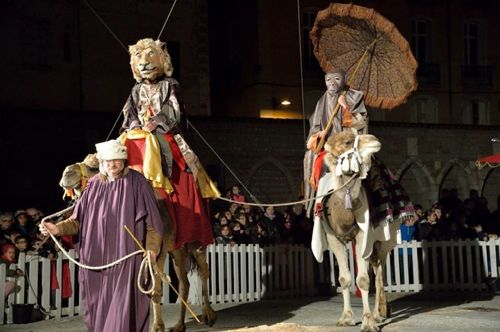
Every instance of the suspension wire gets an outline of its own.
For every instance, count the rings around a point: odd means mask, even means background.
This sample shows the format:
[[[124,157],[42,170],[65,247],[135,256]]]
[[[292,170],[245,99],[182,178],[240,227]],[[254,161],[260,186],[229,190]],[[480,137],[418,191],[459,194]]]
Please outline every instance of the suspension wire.
[[[215,150],[201,134],[187,118],[186,119],[187,125],[190,126],[215,155],[226,168],[241,185],[250,196],[253,201],[258,205],[256,206],[261,206],[264,205],[260,203],[257,199],[244,184],[239,178],[225,162]]]
[[[111,34],[115,39],[122,47],[128,54],[128,50],[127,48],[116,35],[111,29],[104,21],[89,3],[87,0],[83,0],[83,1],[92,12],[104,26]]]
[[[303,65],[302,44],[302,36],[301,19],[300,0],[297,0],[297,20],[298,24],[299,54],[300,79],[301,93],[301,101],[303,120],[303,128],[304,145],[305,147],[307,143],[306,140],[307,139],[306,134],[305,110],[304,91]]]
[[[257,204],[254,205],[262,207],[265,204],[261,204],[248,188],[244,185],[243,181],[237,176],[227,164],[206,140],[190,121],[186,118],[187,125],[191,127],[215,155],[249,195],[252,200]],[[302,109],[303,115],[303,120],[304,142],[305,140],[305,123],[303,82],[302,63],[301,41],[300,20],[300,11],[299,4],[300,0],[297,0],[298,7],[299,33],[299,38],[301,82]],[[128,50],[125,46],[88,2],[87,0],[83,0],[92,12],[112,35],[119,43],[128,55]],[[157,39],[160,38],[178,0],[174,0],[174,1],[160,32]],[[123,113],[124,112],[120,112],[106,138],[106,142],[109,139]],[[285,205],[291,205],[289,202]]]
[[[111,29],[104,21],[94,9],[88,2],[87,0],[82,0],[89,8],[92,12],[98,19],[103,25],[111,34],[115,39],[121,46],[125,51],[128,55],[128,49],[124,44]],[[122,112],[120,111],[111,129],[108,133],[106,137],[106,141],[108,141],[122,115]]]
[[[109,131],[105,141],[108,141],[109,140],[111,135],[115,129],[115,128],[123,113],[124,112],[120,111],[110,131]]]
[[[92,12],[98,19],[117,41],[120,44],[127,54],[129,53],[128,49],[124,44],[111,29],[105,22],[88,2],[87,0],[83,0],[83,1],[89,8]],[[157,38],[158,39],[159,39],[164,30],[165,27],[171,15],[176,4],[177,0],[174,0],[174,1],[166,19],[165,20],[161,30]],[[121,117],[123,113],[123,112],[120,111],[111,129],[108,133],[106,137],[106,141],[110,139],[110,137],[115,129],[117,124]]]
[[[159,34],[158,35],[157,40],[159,40],[170,17],[177,2],[177,0],[174,0],[174,1],[170,10],[166,18]]]

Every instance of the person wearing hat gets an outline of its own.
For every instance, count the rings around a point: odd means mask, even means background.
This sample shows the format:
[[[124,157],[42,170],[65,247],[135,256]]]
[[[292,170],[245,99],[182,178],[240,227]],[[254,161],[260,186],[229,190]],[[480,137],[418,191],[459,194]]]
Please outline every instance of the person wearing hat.
[[[32,227],[29,221],[27,213],[25,210],[17,210],[14,215],[15,217],[14,229],[16,230],[23,235],[27,237],[31,236],[32,234]]]
[[[68,219],[55,224],[43,222],[41,228],[42,234],[65,235],[77,235],[76,248],[81,263],[92,266],[101,266],[117,260],[138,249],[134,241],[125,230],[124,226],[128,227],[155,259],[160,249],[163,232],[163,226],[157,202],[152,188],[143,175],[127,167],[127,149],[117,139],[96,144],[100,172],[89,181],[86,189],[76,204],[72,216]],[[127,260],[104,270],[79,269],[79,279],[84,305],[84,321],[89,331],[149,331],[149,318],[150,298],[137,289],[136,282],[142,257],[137,255]]]

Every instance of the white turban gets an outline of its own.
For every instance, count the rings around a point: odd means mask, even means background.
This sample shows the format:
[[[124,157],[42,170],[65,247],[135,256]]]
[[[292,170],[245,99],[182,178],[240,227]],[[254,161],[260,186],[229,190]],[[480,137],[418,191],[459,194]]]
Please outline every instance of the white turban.
[[[120,141],[116,140],[112,140],[96,144],[97,155],[96,156],[100,161],[105,160],[123,159],[127,160],[127,148],[123,145],[122,145]]]

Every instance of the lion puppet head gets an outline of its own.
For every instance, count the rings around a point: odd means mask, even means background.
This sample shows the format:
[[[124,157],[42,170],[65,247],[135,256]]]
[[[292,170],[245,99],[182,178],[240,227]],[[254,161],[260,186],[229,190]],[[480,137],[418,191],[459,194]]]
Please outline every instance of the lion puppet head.
[[[144,80],[149,80],[153,81],[164,75],[168,77],[172,75],[173,69],[170,56],[167,51],[164,43],[158,40],[154,40],[149,38],[139,40],[135,45],[129,45],[130,61],[131,68],[136,82],[141,82]]]

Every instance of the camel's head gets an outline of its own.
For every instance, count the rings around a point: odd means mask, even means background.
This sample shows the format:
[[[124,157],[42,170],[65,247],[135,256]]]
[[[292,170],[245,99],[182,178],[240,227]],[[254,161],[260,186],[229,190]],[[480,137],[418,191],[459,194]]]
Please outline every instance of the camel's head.
[[[375,136],[366,134],[362,135],[356,135],[348,130],[337,134],[330,138],[325,145],[325,149],[328,153],[325,157],[325,161],[328,166],[337,176],[344,175],[351,175],[359,172],[362,179],[366,177],[368,171],[371,165],[371,159],[372,155],[381,149],[381,144]]]
[[[93,176],[98,173],[99,169],[99,164],[95,154],[89,154],[82,163],[77,163],[67,166],[63,172],[59,185],[63,188],[65,192],[63,197],[69,197],[74,200],[77,200],[81,195],[86,185],[88,180]]]

